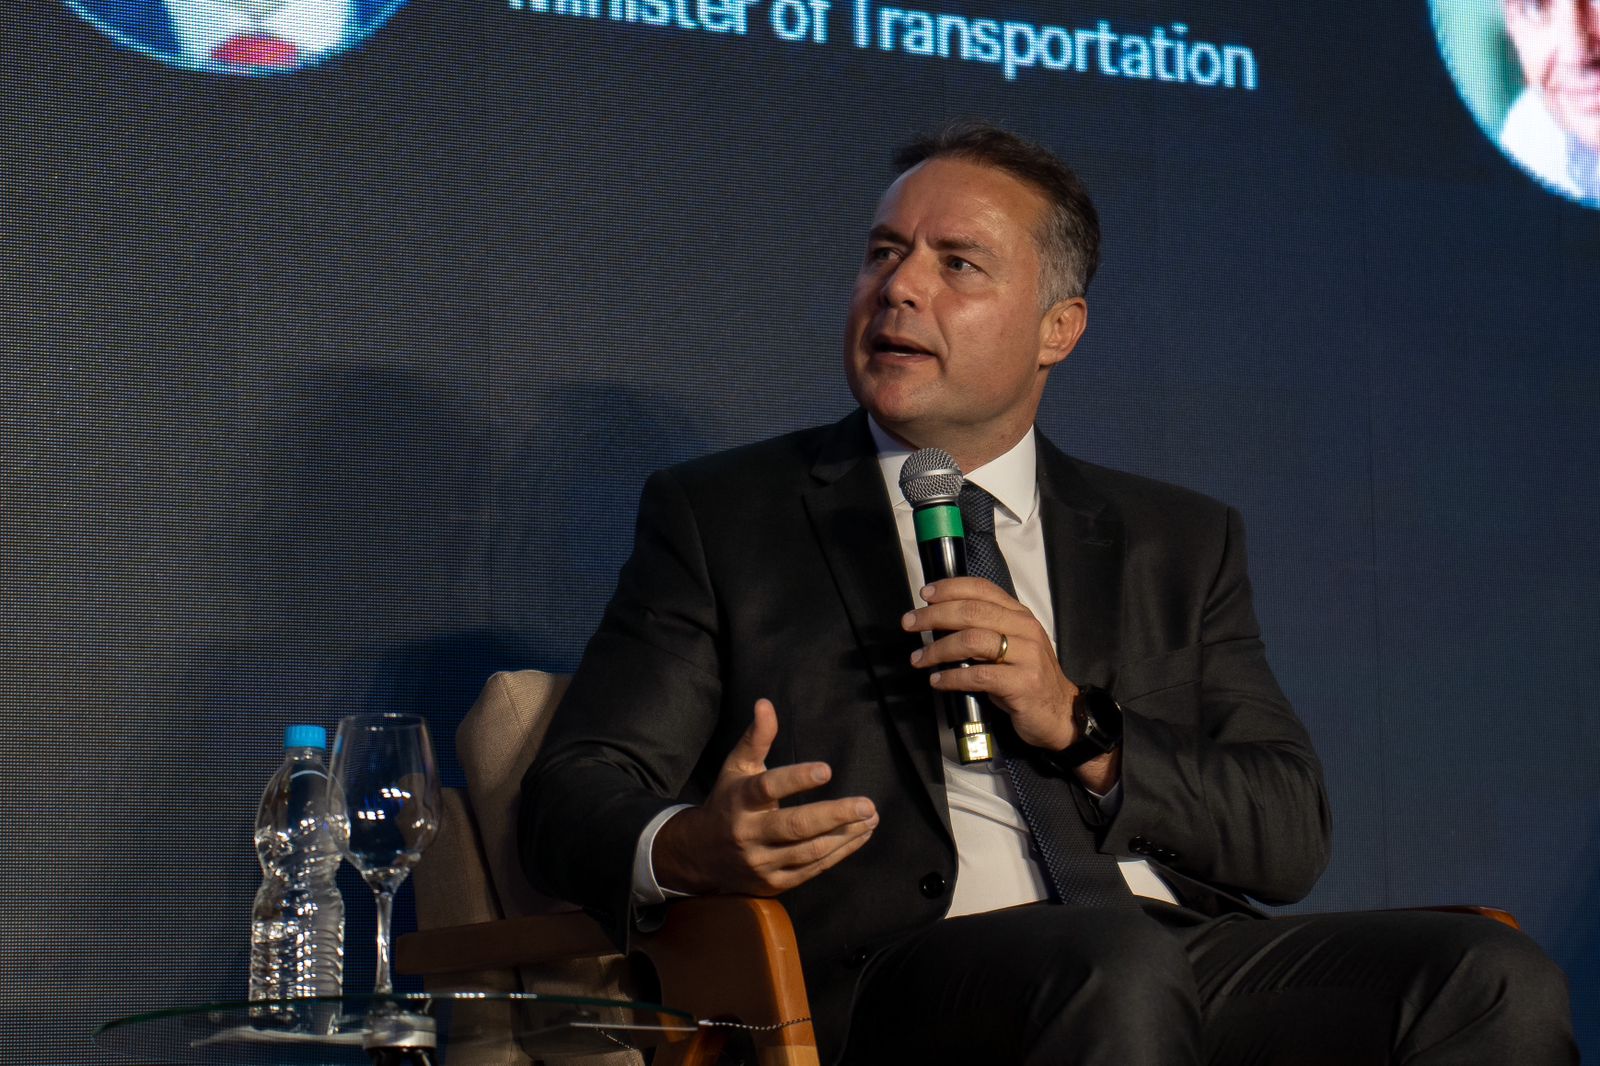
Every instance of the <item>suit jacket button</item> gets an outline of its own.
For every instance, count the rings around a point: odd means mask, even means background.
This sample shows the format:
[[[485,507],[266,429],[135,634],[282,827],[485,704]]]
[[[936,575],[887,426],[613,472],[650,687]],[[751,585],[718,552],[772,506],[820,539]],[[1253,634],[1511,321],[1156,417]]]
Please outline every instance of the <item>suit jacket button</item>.
[[[919,886],[921,893],[925,898],[932,899],[936,898],[943,894],[946,888],[946,879],[937,872],[930,872],[921,879]]]
[[[865,949],[860,949],[849,956],[846,960],[846,965],[851,968],[860,968],[866,964],[870,957],[870,953]]]
[[[1141,836],[1136,836],[1129,841],[1129,851],[1134,854],[1145,855],[1152,855],[1155,849],[1153,844],[1145,838]]]

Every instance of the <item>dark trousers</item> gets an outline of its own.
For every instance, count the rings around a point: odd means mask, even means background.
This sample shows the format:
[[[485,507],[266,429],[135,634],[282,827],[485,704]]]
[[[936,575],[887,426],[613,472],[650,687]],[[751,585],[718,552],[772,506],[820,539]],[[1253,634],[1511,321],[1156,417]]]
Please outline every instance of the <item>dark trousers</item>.
[[[863,972],[845,1059],[852,1066],[909,1062],[1101,1066],[1292,1066],[1405,1064],[1409,1066],[1564,1066],[1578,1062],[1565,977],[1527,936],[1481,916],[1423,912],[1374,912],[1257,919],[1238,915],[1212,919],[1166,904],[1148,903],[1140,910],[1110,911],[1042,904],[944,920],[883,951]]]

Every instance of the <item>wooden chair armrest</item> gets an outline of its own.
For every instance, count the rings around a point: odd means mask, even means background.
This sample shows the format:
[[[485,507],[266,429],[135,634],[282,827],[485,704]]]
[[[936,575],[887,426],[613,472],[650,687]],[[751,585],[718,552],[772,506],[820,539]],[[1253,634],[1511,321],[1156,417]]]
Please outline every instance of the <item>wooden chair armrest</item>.
[[[1508,912],[1500,909],[1473,905],[1441,905],[1406,909],[1450,913],[1474,914],[1497,921],[1514,929],[1520,930],[1520,924],[1515,917]]]
[[[658,930],[636,936],[632,947],[653,962],[666,997],[669,988],[674,990],[673,1005],[693,1010],[699,1018],[729,1018],[754,1026],[772,1026],[809,1016],[809,1003],[793,929],[784,907],[775,900],[736,896],[682,899],[668,907],[666,921]],[[811,1032],[809,1024],[790,1029]]]
[[[756,1028],[751,1035],[760,1066],[818,1066],[818,1052],[798,949],[788,914],[777,900],[738,896],[686,898],[669,905],[663,925],[655,931],[635,937],[632,947],[651,961],[657,971],[664,1003],[692,1012],[699,1019],[736,1021]],[[702,1061],[691,1048],[675,1045],[664,1048],[666,1062],[694,1063]]]

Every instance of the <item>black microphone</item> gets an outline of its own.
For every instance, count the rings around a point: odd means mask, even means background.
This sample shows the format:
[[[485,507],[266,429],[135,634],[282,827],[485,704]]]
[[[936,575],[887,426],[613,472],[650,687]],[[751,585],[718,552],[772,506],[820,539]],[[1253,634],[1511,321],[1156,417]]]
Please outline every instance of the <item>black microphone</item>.
[[[907,458],[898,481],[903,495],[913,508],[914,527],[925,584],[952,577],[967,576],[964,528],[958,501],[965,477],[953,458],[940,448],[922,448]],[[958,758],[962,765],[990,761],[994,751],[993,739],[985,723],[985,697],[976,693],[944,693],[947,718],[955,734]],[[972,663],[964,661],[957,665],[966,669]],[[937,631],[934,639],[948,635]]]

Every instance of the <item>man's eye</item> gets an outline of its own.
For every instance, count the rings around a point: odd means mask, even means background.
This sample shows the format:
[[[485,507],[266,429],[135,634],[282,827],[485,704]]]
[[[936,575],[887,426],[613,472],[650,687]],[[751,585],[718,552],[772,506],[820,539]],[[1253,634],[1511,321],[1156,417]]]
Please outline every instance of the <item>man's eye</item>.
[[[893,254],[893,249],[887,246],[878,246],[869,248],[866,258],[869,263],[879,263],[888,260]]]
[[[976,266],[969,261],[959,257],[951,256],[946,264],[954,271],[959,273],[972,272],[976,270]]]

